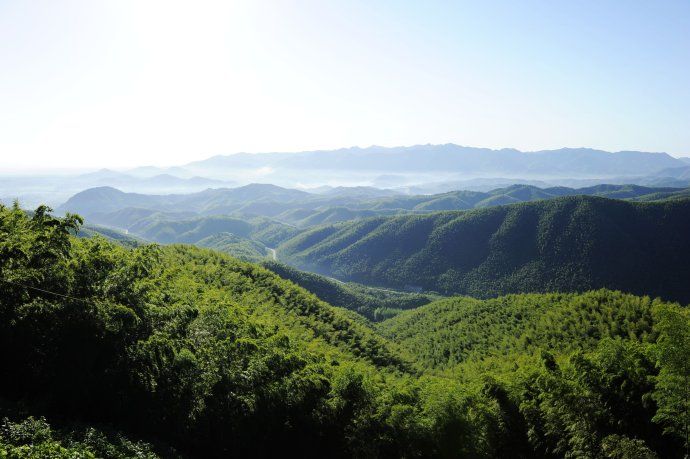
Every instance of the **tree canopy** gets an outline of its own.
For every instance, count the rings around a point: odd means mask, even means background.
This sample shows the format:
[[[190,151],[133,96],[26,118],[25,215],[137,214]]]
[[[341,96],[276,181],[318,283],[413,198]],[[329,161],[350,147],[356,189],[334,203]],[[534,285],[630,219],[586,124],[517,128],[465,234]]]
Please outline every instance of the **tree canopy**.
[[[16,207],[0,207],[0,417],[0,457],[270,457],[284,455],[347,457],[586,457],[596,458],[683,457],[687,440],[687,349],[690,326],[686,309],[676,304],[604,290],[577,294],[512,295],[491,300],[460,298],[438,300],[374,325],[352,313],[325,303],[308,291],[262,267],[214,251],[189,246],[119,245],[100,237],[75,238],[82,219],[72,215],[58,220],[44,206],[29,214]]]

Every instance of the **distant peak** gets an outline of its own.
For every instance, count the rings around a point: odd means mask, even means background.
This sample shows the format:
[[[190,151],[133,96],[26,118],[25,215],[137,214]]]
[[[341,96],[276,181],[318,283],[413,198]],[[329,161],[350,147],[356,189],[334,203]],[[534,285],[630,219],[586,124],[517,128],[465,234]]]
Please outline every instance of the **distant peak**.
[[[95,187],[84,190],[82,193],[91,192],[114,192],[123,193],[122,191],[113,187],[109,186],[102,186],[98,187]]]

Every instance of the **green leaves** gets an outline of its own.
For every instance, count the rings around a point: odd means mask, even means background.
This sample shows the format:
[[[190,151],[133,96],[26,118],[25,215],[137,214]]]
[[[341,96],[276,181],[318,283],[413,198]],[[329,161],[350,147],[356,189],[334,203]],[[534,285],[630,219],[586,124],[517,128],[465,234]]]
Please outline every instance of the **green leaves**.
[[[132,442],[120,434],[107,434],[94,428],[80,429],[70,429],[66,431],[55,431],[48,423],[45,418],[35,418],[30,416],[16,423],[5,418],[0,427],[0,457],[11,459],[92,459],[105,457],[115,459],[126,459],[135,457],[142,459],[154,459],[158,457],[152,450],[152,446],[142,442]],[[178,456],[172,451],[167,452],[172,457]]]
[[[656,388],[653,396],[659,407],[654,420],[665,427],[665,432],[677,436],[682,440],[687,452],[690,448],[690,314],[687,309],[674,305],[663,304],[656,307],[654,311],[655,323],[655,329],[659,335],[654,349],[660,371],[657,377]]]

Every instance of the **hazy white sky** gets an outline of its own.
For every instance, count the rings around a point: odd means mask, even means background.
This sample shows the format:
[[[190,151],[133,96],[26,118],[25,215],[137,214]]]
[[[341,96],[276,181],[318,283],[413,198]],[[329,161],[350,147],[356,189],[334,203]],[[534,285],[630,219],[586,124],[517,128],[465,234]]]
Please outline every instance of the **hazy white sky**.
[[[690,156],[690,1],[564,1],[484,2],[326,1],[196,1],[0,0],[0,168],[55,167],[112,167],[179,164],[221,153],[299,150],[358,146],[453,142],[471,146],[520,148],[524,150],[584,146],[613,150],[634,149]]]

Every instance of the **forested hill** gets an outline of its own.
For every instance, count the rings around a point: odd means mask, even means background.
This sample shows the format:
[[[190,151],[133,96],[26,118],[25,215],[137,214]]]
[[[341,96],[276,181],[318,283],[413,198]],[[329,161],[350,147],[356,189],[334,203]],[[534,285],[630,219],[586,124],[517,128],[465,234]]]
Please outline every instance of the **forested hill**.
[[[68,419],[113,424],[138,435],[151,436],[199,453],[197,457],[220,457],[224,454],[254,451],[263,456],[270,445],[251,445],[263,432],[268,435],[289,435],[291,425],[318,449],[319,436],[332,434],[314,431],[317,417],[326,414],[317,408],[328,402],[335,364],[344,376],[349,370],[406,372],[412,365],[395,351],[394,346],[345,312],[318,300],[315,296],[267,270],[209,250],[186,246],[144,246],[132,249],[110,243],[105,238],[77,239],[69,235],[81,226],[78,216],[55,220],[41,207],[30,217],[20,209],[0,208],[0,416],[6,413],[6,401],[23,402],[42,413]],[[4,432],[0,430],[0,458],[3,452]],[[54,457],[48,454],[33,457]]]
[[[606,290],[574,294],[519,294],[484,300],[462,297],[444,299],[401,314],[382,323],[379,328],[385,336],[402,344],[426,367],[469,385],[476,377],[484,381],[483,391],[496,397],[507,430],[517,434],[499,457],[536,458],[572,457],[598,459],[612,458],[631,459],[682,458],[681,442],[676,443],[669,433],[675,430],[690,448],[690,436],[686,427],[690,421],[690,404],[686,396],[690,377],[686,352],[690,351],[690,314],[686,307],[665,304],[659,300]],[[531,445],[540,445],[532,451],[521,448],[520,430]],[[658,358],[674,360],[676,370],[663,369]],[[658,426],[665,421],[674,425],[664,432]],[[625,439],[617,434],[605,438],[605,434],[626,431]]]
[[[278,248],[278,257],[300,268],[346,280],[392,287],[417,287],[443,293],[457,293],[486,297],[515,292],[581,291],[603,287],[683,301],[690,301],[690,221],[690,200],[649,203],[637,203],[601,198],[577,196],[463,212],[443,212],[426,215],[383,217],[318,227],[292,238]]]
[[[455,297],[440,300],[400,314],[381,323],[379,328],[383,335],[403,345],[427,368],[452,368],[459,364],[484,359],[490,356],[500,357],[546,350],[555,353],[565,353],[580,349],[592,349],[604,338],[629,338],[648,340],[654,338],[651,327],[654,299],[604,290],[581,293],[521,294],[483,300],[466,297]]]
[[[71,215],[55,220],[44,206],[32,213],[0,205],[0,458],[130,458],[321,457],[558,458],[681,458],[690,440],[684,427],[690,420],[686,391],[690,377],[686,356],[690,350],[690,318],[686,307],[607,291],[575,295],[519,295],[487,301],[467,299],[440,300],[373,327],[355,313],[330,306],[303,289],[265,269],[209,250],[179,245],[126,247],[101,238],[74,238],[82,219]]]

